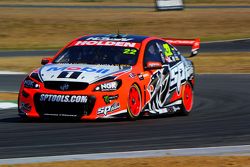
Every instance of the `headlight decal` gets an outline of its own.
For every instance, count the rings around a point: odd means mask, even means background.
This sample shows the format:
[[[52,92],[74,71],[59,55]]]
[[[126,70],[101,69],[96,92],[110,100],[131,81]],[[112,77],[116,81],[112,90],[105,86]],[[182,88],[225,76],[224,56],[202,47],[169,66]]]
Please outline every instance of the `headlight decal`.
[[[24,81],[24,87],[27,88],[39,89],[40,87],[40,85],[32,80],[28,78],[27,77]]]

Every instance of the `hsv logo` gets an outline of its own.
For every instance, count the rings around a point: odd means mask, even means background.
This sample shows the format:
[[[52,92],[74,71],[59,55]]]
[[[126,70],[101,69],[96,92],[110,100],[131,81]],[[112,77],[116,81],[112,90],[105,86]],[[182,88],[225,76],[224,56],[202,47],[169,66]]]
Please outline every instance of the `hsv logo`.
[[[69,84],[65,83],[66,84],[61,85],[60,88],[62,91],[68,90],[69,88]]]
[[[66,67],[51,67],[48,69],[46,70],[49,71],[79,71],[92,73],[92,72],[96,73],[100,73],[104,74],[108,72],[110,70],[108,69],[100,68],[100,69],[88,67],[80,68],[82,67],[70,67],[64,66]]]

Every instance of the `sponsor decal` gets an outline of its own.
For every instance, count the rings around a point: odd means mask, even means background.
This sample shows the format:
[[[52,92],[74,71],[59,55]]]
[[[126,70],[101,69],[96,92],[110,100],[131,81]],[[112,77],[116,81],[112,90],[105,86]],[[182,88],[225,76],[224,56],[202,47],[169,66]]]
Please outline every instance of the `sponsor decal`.
[[[86,41],[76,41],[72,43],[69,47],[76,46],[112,46],[123,47],[132,48],[136,48],[135,50],[140,48],[141,44],[139,43],[133,42],[117,41],[107,41],[103,40],[95,41],[90,41],[84,40]],[[134,51],[130,52],[132,53],[136,52]]]
[[[40,87],[39,84],[38,84],[31,80],[28,79],[24,81],[24,87],[27,88],[33,88],[38,89]]]
[[[104,37],[90,37],[85,40],[87,41],[118,41],[127,42],[133,40],[133,38],[118,38]]]
[[[47,113],[42,114],[45,116],[49,116],[62,117],[77,117],[77,115],[65,114],[59,114]]]
[[[118,81],[112,81],[114,82],[110,82],[102,84],[98,86],[93,90],[97,91],[114,91],[118,89],[119,83]]]
[[[101,85],[101,90],[116,90],[117,88],[117,83],[115,82],[109,82],[111,83],[106,83]]]
[[[174,56],[170,56],[166,57],[166,61],[170,63],[176,62],[180,60],[180,58],[176,55],[172,55]]]
[[[68,103],[87,103],[87,96],[75,95],[57,95],[45,94],[41,94],[40,99],[41,102],[53,102]]]
[[[131,78],[135,78],[136,76],[136,74],[134,73],[130,73],[129,76]]]
[[[147,88],[147,89],[150,94],[151,98],[149,104],[148,102],[148,107],[149,111],[158,112],[158,113],[169,112],[175,112],[179,109],[174,107],[173,107],[167,111],[168,110],[164,111],[163,110],[169,102],[169,98],[171,98],[171,93],[175,90],[179,96],[181,92],[180,89],[181,89],[181,85],[185,83],[186,82],[186,78],[185,69],[183,62],[180,62],[171,67],[165,65],[163,70],[158,70],[152,75],[151,80]],[[166,70],[165,72],[163,71]]]
[[[106,95],[103,96],[104,101],[106,104],[110,104],[110,101],[115,100],[117,100],[119,96],[119,95],[110,96]]]
[[[102,69],[87,67],[82,68],[80,67],[67,67],[69,66],[62,67],[58,67],[54,66],[56,67],[51,67],[45,71],[79,71],[92,73],[92,72],[96,73],[100,73],[104,74],[108,72],[109,70],[110,69],[106,69],[100,68]],[[71,75],[74,73],[70,73],[70,74],[65,75],[68,76],[66,75]]]
[[[23,112],[27,112],[31,111],[31,107],[30,104],[21,102],[20,107],[19,105],[19,109]]]
[[[180,92],[180,89],[182,84],[186,81],[185,68],[183,63],[181,62],[175,65],[176,66],[171,67],[170,74],[170,91],[174,90],[175,89],[176,89],[179,96]]]
[[[147,62],[147,68],[162,68],[162,63],[158,62]]]
[[[78,41],[74,43],[73,46],[115,46],[124,47],[128,47],[135,48],[133,47],[139,48],[138,45],[140,46],[140,44],[139,43],[131,42],[122,42],[106,41]]]
[[[109,113],[114,111],[115,110],[119,109],[120,107],[120,103],[115,102],[115,103],[109,106],[102,107],[98,109],[97,114],[100,115],[104,114],[105,116]]]
[[[185,40],[171,39],[167,39],[165,40],[168,44],[169,43],[173,45],[185,45],[183,46],[188,45],[189,46],[190,45],[191,46],[195,44],[198,45],[195,43],[198,43],[194,40]]]

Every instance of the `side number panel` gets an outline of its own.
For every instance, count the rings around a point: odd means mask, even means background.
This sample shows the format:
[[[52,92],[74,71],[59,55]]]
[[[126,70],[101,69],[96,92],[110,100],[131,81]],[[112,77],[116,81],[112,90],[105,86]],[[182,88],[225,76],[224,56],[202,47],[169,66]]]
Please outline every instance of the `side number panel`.
[[[180,90],[182,83],[184,83],[186,79],[185,72],[184,64],[181,62],[177,64],[171,68],[170,73],[170,91],[174,90],[175,88],[177,92],[179,94],[180,94]]]

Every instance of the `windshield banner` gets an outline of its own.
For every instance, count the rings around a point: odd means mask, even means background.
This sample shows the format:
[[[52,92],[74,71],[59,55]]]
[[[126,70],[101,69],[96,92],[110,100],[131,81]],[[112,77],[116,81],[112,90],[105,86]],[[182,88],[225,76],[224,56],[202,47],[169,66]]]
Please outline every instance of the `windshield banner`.
[[[135,48],[139,49],[140,47],[140,43],[130,42],[124,42],[108,41],[77,41],[73,42],[70,46],[70,47],[73,46],[115,46],[122,47]]]

